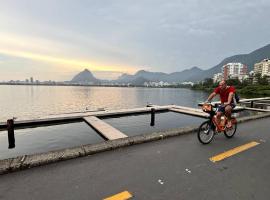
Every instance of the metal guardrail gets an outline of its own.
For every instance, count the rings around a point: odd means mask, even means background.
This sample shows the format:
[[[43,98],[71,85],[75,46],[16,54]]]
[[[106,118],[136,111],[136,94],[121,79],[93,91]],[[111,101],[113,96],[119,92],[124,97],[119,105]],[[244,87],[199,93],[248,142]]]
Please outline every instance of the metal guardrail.
[[[87,117],[93,116],[94,117],[108,117],[130,115],[147,113],[151,113],[151,121],[150,125],[153,126],[155,125],[155,113],[165,111],[171,111],[194,116],[199,117],[207,118],[203,112],[198,109],[188,107],[173,105],[160,106],[154,105],[148,105],[147,107],[141,108],[126,109],[111,111],[105,111],[105,110],[88,113],[84,112],[69,113],[58,115],[50,116],[42,118],[37,119],[16,121],[13,119],[8,119],[6,123],[0,123],[0,129],[6,129],[8,133],[8,138],[9,148],[15,148],[15,140],[14,129],[21,127],[28,127],[50,125],[57,123],[57,124],[61,123],[65,123],[77,121],[83,121]],[[263,112],[270,112],[270,110],[268,110],[253,108],[254,102],[264,100],[270,100],[270,96],[265,98],[244,99],[239,102],[251,102],[251,108],[237,106],[233,109],[233,113],[238,112],[245,110],[249,110]],[[204,103],[200,103],[197,105],[202,106]],[[218,102],[212,102],[215,103],[220,103]]]
[[[171,105],[165,106],[160,106],[152,105],[144,108],[125,109],[113,111],[100,111],[89,113],[71,113],[52,116],[47,117],[40,119],[25,120],[17,121],[13,119],[8,119],[6,123],[0,123],[0,128],[7,130],[8,134],[8,138],[9,148],[15,148],[15,136],[14,132],[15,128],[23,128],[34,127],[58,124],[71,122],[78,121],[84,121],[88,117],[111,117],[118,116],[133,115],[147,113],[151,113],[151,121],[150,125],[154,127],[155,121],[155,113],[157,112],[168,111],[172,107]],[[110,129],[108,129],[109,125],[104,122],[96,125],[100,127],[95,127],[95,130],[105,130],[110,133],[100,133],[100,131],[96,132],[102,136],[111,134],[113,127]],[[116,131],[118,130],[114,130],[114,132]]]

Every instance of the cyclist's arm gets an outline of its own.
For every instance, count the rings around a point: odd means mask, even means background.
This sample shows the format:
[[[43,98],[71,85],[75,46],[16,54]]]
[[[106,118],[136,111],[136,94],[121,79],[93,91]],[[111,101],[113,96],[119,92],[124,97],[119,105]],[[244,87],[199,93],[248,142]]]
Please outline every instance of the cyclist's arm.
[[[207,100],[207,102],[212,100],[216,95],[216,93],[214,92],[210,94]]]
[[[230,92],[228,98],[228,102],[225,102],[224,105],[228,105],[232,103],[232,101],[234,93],[232,92]]]

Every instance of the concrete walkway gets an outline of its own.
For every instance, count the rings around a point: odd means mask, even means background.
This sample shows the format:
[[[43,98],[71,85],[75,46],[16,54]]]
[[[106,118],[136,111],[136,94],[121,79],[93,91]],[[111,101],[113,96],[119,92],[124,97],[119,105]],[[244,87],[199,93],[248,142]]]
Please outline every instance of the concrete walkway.
[[[159,141],[132,146],[81,158],[66,161],[0,176],[0,199],[70,199],[81,199],[94,200],[103,199],[127,190],[134,197],[130,199],[146,200],[211,199],[261,199],[269,199],[270,193],[270,153],[270,133],[270,119],[266,119],[251,121],[239,125],[237,133],[233,139],[226,139],[222,134],[216,136],[211,144],[203,146],[199,143],[195,134],[190,134]],[[209,160],[212,156],[253,141],[261,144],[219,162],[214,163]]]

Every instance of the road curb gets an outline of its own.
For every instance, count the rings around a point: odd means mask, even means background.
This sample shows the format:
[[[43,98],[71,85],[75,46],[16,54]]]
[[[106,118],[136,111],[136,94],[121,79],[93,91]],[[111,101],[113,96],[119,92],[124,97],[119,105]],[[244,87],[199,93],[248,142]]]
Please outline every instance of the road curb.
[[[0,160],[0,175],[35,167],[57,162],[85,156],[92,155],[98,153],[116,149],[123,147],[154,141],[160,140],[171,137],[178,136],[194,132],[198,130],[198,126],[190,126],[188,127],[180,128],[166,131],[162,132],[156,132],[148,134],[138,135],[120,139],[110,141],[106,141],[96,144],[85,145],[81,146],[43,153],[39,153],[37,154],[20,156],[13,158],[6,159]],[[263,118],[270,117],[270,113],[266,113],[264,114],[239,118],[237,123],[241,123],[249,121]]]
[[[238,119],[237,118],[238,123],[248,122],[248,121],[260,119],[270,117],[270,112],[266,112],[268,113],[265,113],[258,115],[243,117],[242,117]]]

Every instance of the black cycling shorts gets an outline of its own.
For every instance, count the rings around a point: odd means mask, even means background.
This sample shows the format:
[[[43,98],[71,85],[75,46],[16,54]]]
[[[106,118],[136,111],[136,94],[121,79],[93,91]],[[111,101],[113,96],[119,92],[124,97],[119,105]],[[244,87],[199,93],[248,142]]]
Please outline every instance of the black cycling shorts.
[[[225,113],[225,107],[227,106],[221,105],[220,104],[217,108],[217,112],[220,112]],[[234,103],[230,103],[232,104],[228,104],[233,108],[235,107],[235,104]]]

